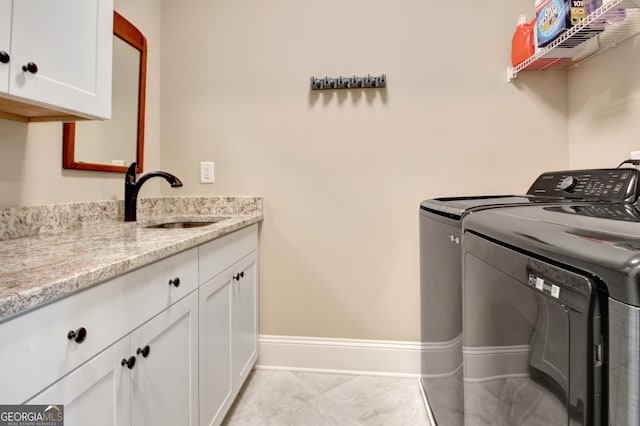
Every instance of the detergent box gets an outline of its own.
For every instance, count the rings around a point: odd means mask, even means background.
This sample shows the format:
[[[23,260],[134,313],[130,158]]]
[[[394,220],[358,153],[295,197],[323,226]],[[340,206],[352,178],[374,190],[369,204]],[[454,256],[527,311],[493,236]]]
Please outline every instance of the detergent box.
[[[565,31],[573,26],[578,24],[598,8],[602,5],[602,0],[538,0],[536,3],[536,32],[538,43],[538,47],[544,47]]]

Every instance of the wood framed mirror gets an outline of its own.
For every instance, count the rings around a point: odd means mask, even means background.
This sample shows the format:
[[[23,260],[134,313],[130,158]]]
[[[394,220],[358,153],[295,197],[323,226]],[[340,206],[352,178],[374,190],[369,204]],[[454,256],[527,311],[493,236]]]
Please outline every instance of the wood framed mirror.
[[[63,124],[63,169],[103,171],[125,173],[130,163],[137,162],[136,172],[143,172],[147,49],[146,38],[135,26],[114,10],[113,64],[112,119],[105,121],[83,121]]]

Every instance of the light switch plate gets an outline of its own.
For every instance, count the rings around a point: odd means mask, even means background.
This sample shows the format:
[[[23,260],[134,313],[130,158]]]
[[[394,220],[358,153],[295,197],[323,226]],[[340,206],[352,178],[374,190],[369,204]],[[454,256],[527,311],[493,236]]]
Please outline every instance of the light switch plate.
[[[207,184],[213,184],[215,180],[214,177],[214,162],[200,162],[200,183]]]

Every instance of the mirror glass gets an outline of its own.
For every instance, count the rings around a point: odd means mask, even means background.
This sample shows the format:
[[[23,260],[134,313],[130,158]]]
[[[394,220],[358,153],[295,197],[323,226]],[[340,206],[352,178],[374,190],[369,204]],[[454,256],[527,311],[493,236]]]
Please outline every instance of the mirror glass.
[[[112,103],[112,119],[105,121],[81,121],[74,123],[64,123],[63,142],[63,165],[65,169],[107,171],[124,173],[132,162],[138,162],[136,172],[142,172],[144,137],[144,105],[146,70],[146,39],[139,30],[123,17],[114,11],[113,62]]]

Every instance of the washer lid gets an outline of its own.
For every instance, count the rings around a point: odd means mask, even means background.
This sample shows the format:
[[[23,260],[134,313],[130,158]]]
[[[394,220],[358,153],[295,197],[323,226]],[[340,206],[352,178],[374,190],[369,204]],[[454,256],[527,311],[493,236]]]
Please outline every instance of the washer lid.
[[[491,196],[452,197],[431,199],[423,201],[420,206],[421,212],[429,212],[459,220],[466,215],[474,211],[484,210],[501,207],[526,206],[540,204],[584,203],[584,200],[573,198],[568,198],[546,197],[530,195],[495,195]]]
[[[640,171],[633,169],[586,169],[562,171],[547,172],[540,175],[534,182],[525,195],[497,195],[437,198],[423,201],[420,208],[420,212],[429,212],[452,219],[459,220],[471,211],[504,206],[523,205],[542,203],[602,202],[619,203],[628,203],[635,202],[638,197],[637,183],[640,178]]]
[[[531,204],[531,199],[536,197],[512,195],[492,195],[490,196],[449,197],[432,199],[423,201],[420,205],[420,210],[434,213],[459,219],[471,209],[491,208],[504,205],[521,204],[526,205]]]
[[[578,205],[514,207],[507,209],[498,209],[477,212],[467,217],[463,223],[464,232],[470,232],[515,250],[528,254],[544,258],[549,261],[589,273],[604,282],[611,296],[619,301],[636,306],[640,306],[640,211],[632,205],[618,204],[600,204],[586,205]]]

